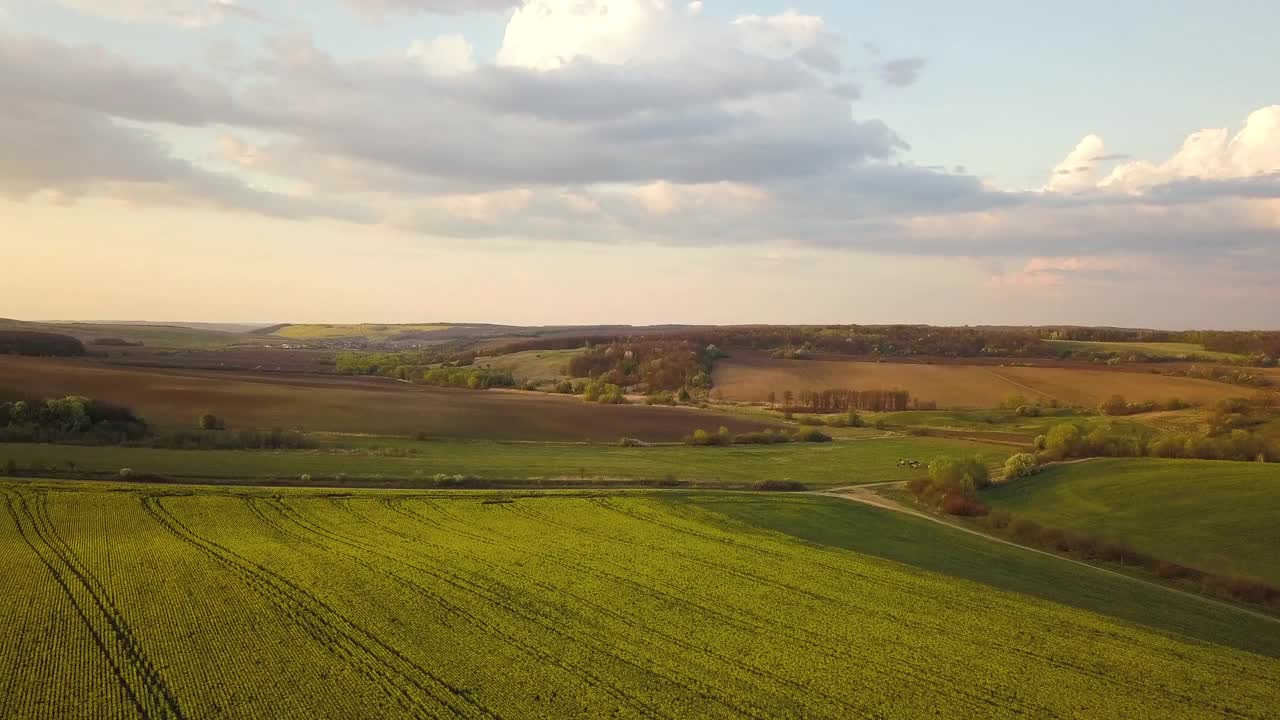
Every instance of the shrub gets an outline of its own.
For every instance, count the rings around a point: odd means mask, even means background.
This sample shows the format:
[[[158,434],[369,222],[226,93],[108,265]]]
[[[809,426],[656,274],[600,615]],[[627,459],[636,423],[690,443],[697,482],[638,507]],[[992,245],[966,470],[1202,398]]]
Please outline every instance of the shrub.
[[[985,522],[986,526],[994,530],[1002,530],[1008,527],[1012,517],[1008,511],[1001,509],[996,509],[990,511],[986,517]]]
[[[1041,414],[1041,410],[1038,406],[1032,405],[1019,405],[1015,411],[1016,416],[1029,417],[1039,417]]]
[[[815,428],[804,428],[796,431],[792,437],[797,442],[819,443],[832,441],[832,437]]]
[[[1157,563],[1156,572],[1161,578],[1172,579],[1184,577],[1189,574],[1189,569],[1177,563],[1165,561]]]
[[[225,428],[223,421],[211,413],[203,413],[198,420],[198,428],[201,430],[219,430]]]
[[[800,482],[791,480],[763,480],[757,482],[752,485],[752,490],[779,492],[802,492],[808,490],[807,486]]]
[[[1036,455],[1029,453],[1018,453],[1008,458],[1004,465],[1004,480],[1009,481],[1033,475],[1039,471],[1039,461]]]
[[[989,469],[979,456],[960,458],[941,456],[931,461],[929,467],[929,477],[934,485],[947,490],[959,490],[971,492],[982,489],[990,485]]]
[[[130,468],[121,468],[118,472],[119,478],[126,479],[132,477],[134,471]]]
[[[311,482],[311,475],[303,473],[299,478],[301,482],[307,483]]]
[[[553,388],[555,393],[562,394],[573,394],[574,390],[573,383],[567,378],[556,383]]]
[[[943,495],[942,510],[948,514],[960,516],[980,516],[986,514],[987,508],[973,496],[960,492],[950,492]]]
[[[649,447],[650,444],[636,438],[622,437],[618,443],[620,447],[633,447],[631,448]]]

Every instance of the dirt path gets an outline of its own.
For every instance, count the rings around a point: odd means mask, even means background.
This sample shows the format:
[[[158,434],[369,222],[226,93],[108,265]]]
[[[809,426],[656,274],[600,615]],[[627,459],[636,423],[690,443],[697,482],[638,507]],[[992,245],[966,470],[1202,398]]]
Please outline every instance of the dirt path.
[[[1193,593],[1146,580],[1046,551],[1024,545],[978,531],[914,509],[876,493],[872,488],[902,485],[901,480],[843,487],[824,491],[814,491],[809,494],[836,497],[919,518],[942,525],[961,532],[995,542],[1084,567],[1089,569],[1238,612],[1280,625],[1280,617],[1258,612]]]

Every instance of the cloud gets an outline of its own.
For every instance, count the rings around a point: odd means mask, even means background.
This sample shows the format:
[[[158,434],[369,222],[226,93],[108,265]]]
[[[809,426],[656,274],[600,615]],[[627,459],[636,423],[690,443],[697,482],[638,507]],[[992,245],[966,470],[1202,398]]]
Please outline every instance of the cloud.
[[[1095,188],[1097,183],[1097,165],[1105,155],[1103,138],[1095,134],[1090,134],[1081,140],[1073,150],[1059,164],[1054,167],[1045,188],[1049,191],[1071,193]]]
[[[881,79],[886,84],[898,87],[904,87],[914,84],[918,79],[926,64],[926,59],[919,57],[906,57],[885,62],[878,67]]]
[[[476,64],[474,49],[466,38],[457,34],[439,36],[429,41],[415,41],[406,52],[407,57],[419,63],[427,72],[442,75],[449,75],[468,72],[475,70]]]
[[[1271,105],[1251,112],[1241,129],[1233,136],[1227,128],[1204,129],[1191,133],[1171,157],[1160,163],[1143,160],[1133,160],[1119,164],[1101,179],[1097,178],[1100,162],[1129,158],[1123,155],[1106,154],[1102,138],[1096,135],[1086,136],[1053,171],[1045,189],[1056,192],[1100,191],[1153,197],[1163,202],[1208,200],[1213,197],[1275,198],[1276,173],[1280,173],[1280,105]]]
[[[844,68],[840,53],[843,42],[836,33],[830,31],[822,17],[798,14],[792,9],[781,14],[772,16],[749,15],[736,18],[733,23],[745,46],[766,56],[779,57],[793,56],[812,68],[828,73],[839,73]]]
[[[256,10],[233,0],[57,0],[63,4],[78,10],[117,20],[131,22],[163,22],[188,27],[202,27],[218,23],[227,18],[235,18],[247,20],[261,20],[263,16]]]
[[[414,14],[419,13],[453,15],[471,13],[492,13],[506,11],[519,6],[524,0],[341,0],[349,7],[360,14],[368,16],[380,16],[388,14]]]

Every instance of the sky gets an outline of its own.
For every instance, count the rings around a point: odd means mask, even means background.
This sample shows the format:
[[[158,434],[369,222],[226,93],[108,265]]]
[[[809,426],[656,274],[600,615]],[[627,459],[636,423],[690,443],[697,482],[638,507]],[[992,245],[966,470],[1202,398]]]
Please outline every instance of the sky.
[[[0,316],[24,319],[133,319],[223,322],[780,323],[1082,324],[1174,328],[1280,328],[1280,47],[1256,29],[1280,27],[1280,3],[1240,0],[1216,9],[1196,2],[905,2],[670,0],[0,0]]]

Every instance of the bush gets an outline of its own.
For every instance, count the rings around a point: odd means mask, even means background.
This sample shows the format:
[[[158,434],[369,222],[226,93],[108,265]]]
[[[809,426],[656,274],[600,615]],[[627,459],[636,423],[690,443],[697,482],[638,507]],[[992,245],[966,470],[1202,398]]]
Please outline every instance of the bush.
[[[1041,408],[1034,405],[1021,405],[1016,408],[1015,413],[1017,416],[1028,417],[1039,417],[1041,414]]]
[[[800,492],[807,491],[807,486],[800,482],[791,480],[763,480],[757,482],[752,485],[752,490],[778,492]]]
[[[220,430],[225,428],[224,422],[212,413],[203,413],[198,420],[198,428],[201,430]]]
[[[1031,453],[1018,453],[1008,458],[1004,465],[1004,481],[1009,481],[1034,475],[1040,469],[1038,457]]]
[[[798,429],[792,436],[796,442],[804,442],[815,443],[828,442],[832,441],[832,437],[815,428]]]
[[[986,514],[987,508],[973,496],[960,492],[949,492],[944,495],[941,506],[943,511],[948,514],[960,516],[980,516]]]
[[[954,490],[969,492],[980,490],[990,485],[989,469],[979,456],[960,458],[941,455],[929,463],[929,476],[932,483],[939,488],[949,491]]]
[[[636,438],[622,437],[618,443],[620,447],[633,447],[631,448],[649,447],[650,444]]]
[[[123,479],[127,479],[133,476],[134,472],[131,468],[121,468],[118,472],[118,476]]]

